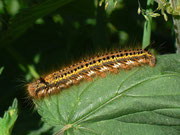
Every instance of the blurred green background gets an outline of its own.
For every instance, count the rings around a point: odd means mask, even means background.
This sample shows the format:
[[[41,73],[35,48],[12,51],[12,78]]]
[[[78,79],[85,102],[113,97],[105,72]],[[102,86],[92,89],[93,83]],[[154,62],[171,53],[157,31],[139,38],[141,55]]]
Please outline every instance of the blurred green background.
[[[41,4],[45,0],[0,0],[0,67],[4,66],[4,70],[0,77],[0,86],[1,84],[0,93],[0,116],[2,117],[4,112],[12,102],[15,97],[17,97],[19,104],[19,116],[17,121],[13,130],[13,134],[23,135],[32,130],[38,129],[41,125],[40,120],[40,116],[34,111],[32,102],[28,97],[26,89],[26,84],[39,74],[40,75],[48,73],[58,69],[62,66],[70,64],[74,61],[91,55],[97,52],[101,52],[103,50],[122,47],[128,45],[132,46],[142,42],[143,26],[145,20],[143,16],[137,14],[138,4],[138,0],[118,0],[118,4],[114,7],[113,0],[109,0],[109,5],[105,11],[104,4],[99,7],[96,0],[72,0],[59,8],[36,20],[28,29],[24,31],[19,28],[16,33],[16,27],[20,28],[22,24],[18,22],[26,18],[25,22],[31,21],[27,15],[32,16],[37,16],[35,11],[32,15],[29,11],[30,7],[35,7]],[[160,17],[153,19],[152,26],[152,36],[151,40],[155,49],[159,51],[160,54],[171,53],[175,52],[174,45],[174,33],[172,19],[170,15],[168,21],[164,21],[163,17]],[[146,1],[141,0],[140,2],[142,7],[146,9]],[[6,35],[11,35],[2,42],[1,39]],[[15,25],[10,25],[14,20],[18,21]],[[23,32],[18,38],[18,32]],[[42,11],[37,9],[38,13]],[[156,3],[154,6],[157,7]]]

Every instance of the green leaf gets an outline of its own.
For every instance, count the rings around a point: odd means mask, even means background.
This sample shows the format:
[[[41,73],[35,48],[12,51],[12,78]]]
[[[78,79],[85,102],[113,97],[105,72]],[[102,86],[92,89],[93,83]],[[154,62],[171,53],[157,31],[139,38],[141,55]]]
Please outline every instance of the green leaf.
[[[45,16],[51,13],[61,7],[68,3],[69,3],[74,0],[47,0],[43,2],[27,9],[25,10],[24,10],[15,16],[15,17],[12,21],[12,22],[7,31],[3,33],[2,37],[0,39],[0,47],[2,47],[8,45],[12,43],[24,33],[28,28],[32,26],[32,25],[36,20]]]
[[[126,135],[136,135],[140,134],[147,135],[152,135],[156,134],[161,135],[175,135],[180,134],[180,55],[167,55],[157,56],[157,63],[155,67],[143,66],[134,68],[130,70],[121,70],[117,75],[109,74],[104,78],[97,77],[91,82],[83,82],[76,86],[72,86],[71,88],[63,90],[60,94],[51,96],[40,100],[34,100],[39,113],[42,117],[43,122],[56,127],[53,129],[57,132],[77,135],[92,134],[115,135],[119,134]]]
[[[0,69],[0,73],[1,75],[4,69],[4,67],[1,67]]]
[[[0,128],[1,126],[0,131],[0,135],[11,135],[12,129],[16,120],[18,116],[18,114],[17,116],[18,110],[17,106],[18,108],[18,103],[17,99],[14,99],[12,106],[9,107],[8,111],[6,111],[3,117],[4,118],[0,118]]]

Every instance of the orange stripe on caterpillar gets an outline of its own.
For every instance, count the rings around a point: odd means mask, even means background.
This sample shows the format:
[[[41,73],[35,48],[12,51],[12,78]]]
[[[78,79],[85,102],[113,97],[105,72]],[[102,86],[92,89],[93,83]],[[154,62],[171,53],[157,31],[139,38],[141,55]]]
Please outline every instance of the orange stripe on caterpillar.
[[[135,49],[133,50],[125,50],[114,52],[107,53],[100,56],[96,56],[86,60],[84,60],[69,66],[61,70],[52,73],[31,83],[29,83],[27,88],[30,96],[37,99],[40,99],[44,97],[50,96],[50,95],[59,93],[60,91],[69,87],[72,85],[77,84],[82,80],[86,80],[90,81],[95,76],[100,76],[105,77],[105,73],[108,72],[112,72],[117,73],[119,69],[130,69],[133,67],[140,66],[145,64],[149,64],[151,67],[155,66],[156,60],[155,56],[147,51],[142,49]]]

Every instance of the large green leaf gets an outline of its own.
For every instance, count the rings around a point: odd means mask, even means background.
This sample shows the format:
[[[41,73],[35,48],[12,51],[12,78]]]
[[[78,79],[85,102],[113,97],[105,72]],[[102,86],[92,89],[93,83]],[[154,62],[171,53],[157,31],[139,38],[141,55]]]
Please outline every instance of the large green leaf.
[[[72,1],[73,0],[47,0],[41,3],[36,5],[37,6],[31,7],[29,8],[24,10],[15,16],[7,31],[3,33],[2,37],[0,39],[0,47],[2,47],[6,45],[8,45],[12,43],[28,29],[36,20],[49,14],[61,7],[68,3]]]
[[[79,135],[88,134],[100,134],[107,135],[111,134],[133,135],[143,134],[148,135],[152,135],[156,134],[161,135],[175,135],[180,134],[180,55],[174,55],[167,55],[157,56],[157,63],[155,67],[144,66],[131,69],[132,70],[121,70],[117,75],[111,74],[107,74],[107,77],[103,78],[97,77],[91,82],[83,82],[78,85],[62,91],[60,94],[51,96],[40,100],[34,100],[39,113],[42,117],[43,121],[52,126],[56,126],[55,131],[63,132],[69,134],[75,134]]]

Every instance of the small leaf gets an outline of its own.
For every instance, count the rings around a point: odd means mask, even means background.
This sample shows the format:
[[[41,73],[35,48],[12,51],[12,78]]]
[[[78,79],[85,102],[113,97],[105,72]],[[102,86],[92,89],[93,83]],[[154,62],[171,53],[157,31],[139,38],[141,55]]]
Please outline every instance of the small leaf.
[[[157,63],[155,67],[143,66],[134,68],[130,70],[121,70],[117,75],[109,74],[104,78],[97,77],[91,82],[83,82],[76,86],[72,86],[71,88],[63,90],[60,94],[51,96],[40,100],[34,100],[39,113],[42,117],[43,122],[55,127],[57,133],[62,133],[84,135],[100,134],[107,135],[115,135],[119,134],[126,135],[136,135],[141,134],[150,135],[155,134],[159,135],[180,134],[180,55],[174,55],[167,55],[157,56]]]
[[[37,64],[39,63],[40,59],[40,54],[39,53],[35,55],[34,58],[34,63]]]
[[[141,14],[141,10],[139,6],[137,13],[140,15]]]
[[[166,14],[165,13],[163,14],[165,21],[168,21],[168,18]]]
[[[118,3],[119,2],[115,0],[114,3],[114,7],[116,7]]]
[[[4,118],[0,118],[0,128],[1,126],[0,131],[0,135],[11,135],[12,129],[16,120],[18,116],[17,114],[18,112],[18,107],[17,109],[18,103],[17,99],[14,99],[12,106],[9,107],[8,111],[6,111],[3,117]]]
[[[105,7],[106,10],[109,4],[109,2],[106,2]]]
[[[158,13],[154,13],[149,16],[153,17],[157,17],[161,15]]]
[[[149,21],[149,19],[147,15],[144,15],[144,18],[147,20],[145,21]]]
[[[37,73],[35,68],[34,65],[28,65],[28,68],[31,75],[35,78],[39,78],[39,74]]]
[[[4,69],[4,67],[1,67],[0,69],[0,73],[1,75]]]
[[[99,2],[99,6],[103,6],[102,5],[104,1],[105,0],[100,0]]]

